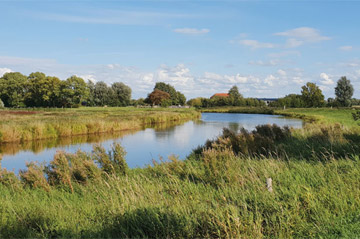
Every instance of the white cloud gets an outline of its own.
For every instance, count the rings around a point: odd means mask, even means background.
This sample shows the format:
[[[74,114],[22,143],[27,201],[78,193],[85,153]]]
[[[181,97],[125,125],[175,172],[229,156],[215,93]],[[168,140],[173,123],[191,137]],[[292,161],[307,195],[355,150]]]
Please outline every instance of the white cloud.
[[[268,54],[269,57],[274,58],[278,58],[290,56],[292,55],[297,56],[301,56],[301,53],[298,51],[284,51],[280,52],[272,53]]]
[[[360,67],[360,60],[358,59],[354,59],[352,60],[351,60],[347,62],[340,63],[341,66],[352,67]]]
[[[260,42],[256,40],[252,40],[246,39],[247,40],[234,41],[241,45],[247,46],[251,48],[252,49],[269,48],[275,48],[276,46],[275,44],[269,43]]]
[[[286,42],[285,47],[289,48],[293,48],[298,47],[306,43],[312,43],[319,42],[327,40],[330,40],[331,38],[326,36],[322,36],[318,30],[313,28],[307,27],[300,27],[283,32],[279,32],[274,34],[276,36],[284,36],[288,38]]]
[[[295,48],[300,46],[304,44],[304,41],[293,38],[289,38],[291,39],[287,39],[285,46],[287,48]]]
[[[274,76],[272,75],[267,76],[264,80],[264,83],[270,86],[273,86],[274,85],[274,81],[278,79]]]
[[[349,51],[353,50],[353,47],[351,46],[343,46],[339,47],[339,50],[345,51]]]
[[[279,60],[271,59],[273,60],[265,61],[260,60],[256,61],[250,61],[249,63],[250,65],[265,66],[275,66],[279,64],[280,63]]]
[[[331,38],[326,36],[322,36],[317,29],[312,28],[308,27],[299,27],[301,28],[297,28],[293,29],[283,32],[276,33],[273,35],[284,36],[295,39],[303,39],[304,41],[311,42],[317,42],[326,40],[330,40]]]
[[[14,72],[10,69],[8,68],[0,68],[0,77],[1,77],[6,73]]]
[[[172,30],[177,33],[185,34],[190,35],[201,35],[206,34],[210,32],[210,30],[208,29],[202,28],[204,29],[188,28],[179,28]]]
[[[77,76],[85,80],[86,81],[90,81],[94,83],[98,82],[97,81],[94,75],[90,74],[85,74],[87,75],[79,75]]]
[[[285,71],[281,69],[280,68],[277,72],[280,76],[285,77],[287,75],[286,71]]]
[[[320,77],[322,80],[320,82],[325,85],[333,85],[334,83],[335,82],[331,79],[330,79],[329,75],[325,74],[327,73],[322,73],[321,72]]]
[[[292,78],[292,81],[297,84],[299,85],[303,85],[305,82],[301,77],[297,76],[296,76]]]

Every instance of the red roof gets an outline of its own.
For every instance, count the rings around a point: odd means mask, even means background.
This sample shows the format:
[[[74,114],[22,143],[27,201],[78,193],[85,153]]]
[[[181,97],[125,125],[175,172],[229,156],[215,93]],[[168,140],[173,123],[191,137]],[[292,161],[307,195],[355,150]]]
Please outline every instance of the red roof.
[[[229,97],[229,94],[227,93],[218,93],[214,94],[211,98],[216,97]]]

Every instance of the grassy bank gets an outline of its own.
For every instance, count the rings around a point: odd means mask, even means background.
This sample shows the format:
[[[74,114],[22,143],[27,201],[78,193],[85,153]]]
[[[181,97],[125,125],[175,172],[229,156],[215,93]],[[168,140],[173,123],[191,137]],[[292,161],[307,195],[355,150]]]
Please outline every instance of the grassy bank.
[[[269,155],[241,153],[234,148],[244,147],[256,150],[264,150],[264,144],[252,145],[251,138],[237,141],[226,136],[184,161],[180,161],[174,158],[169,162],[142,169],[127,169],[123,162],[123,150],[115,145],[113,152],[107,154],[99,147],[95,148],[92,155],[86,155],[80,152],[74,155],[58,154],[46,169],[31,164],[27,170],[20,173],[21,181],[2,169],[0,180],[0,237],[8,238],[14,237],[115,238],[184,238],[263,238],[320,237],[333,238],[346,237],[355,238],[360,232],[360,186],[358,182],[360,170],[359,150],[355,154],[342,157],[336,154],[324,156],[320,161],[317,155],[310,155],[305,159],[303,155],[295,154],[285,157],[280,154],[275,157],[270,146],[274,144],[280,148],[288,140],[299,136],[284,135],[278,138],[259,130],[257,134],[263,137],[264,142],[273,140],[266,149]],[[267,191],[266,178],[273,178],[273,192]],[[337,138],[333,138],[332,145],[338,144],[340,153],[343,146]],[[94,162],[102,166],[98,168]],[[302,134],[306,138],[312,137]]]
[[[256,114],[274,114],[274,110],[270,108],[266,107],[214,107],[212,108],[204,108],[200,110],[201,112],[208,113],[237,113]]]
[[[128,169],[124,160],[124,150],[116,144],[109,154],[99,146],[95,147],[93,153],[88,155],[80,152],[72,155],[59,152],[47,167],[30,164],[27,170],[20,172],[20,179],[5,170],[0,170],[0,238],[25,237],[47,238],[52,237],[71,238],[263,238],[356,238],[360,233],[360,187],[359,183],[360,167],[360,134],[355,127],[346,127],[338,122],[347,117],[348,111],[340,111],[339,121],[334,120],[334,124],[307,124],[304,129],[291,130],[274,126],[262,126],[251,132],[244,131],[236,132],[225,130],[222,136],[197,149],[183,162],[172,156],[171,161],[142,169]],[[268,191],[266,182],[268,178],[272,179],[273,192]]]
[[[302,119],[307,122],[314,123],[316,122],[323,125],[332,125],[338,123],[344,126],[349,127],[358,127],[358,123],[353,120],[352,114],[356,108],[291,108],[283,110],[278,108],[260,107],[215,107],[213,108],[205,108],[200,110],[201,112],[216,113],[238,113],[261,114],[272,114],[281,115],[293,118],[298,118]]]
[[[55,138],[66,136],[82,135],[140,129],[147,126],[162,123],[193,119],[201,117],[199,113],[191,109],[148,109],[126,108],[94,108],[62,109],[11,110],[0,110],[0,143],[9,142],[21,142],[40,139]]]
[[[355,111],[355,108],[316,108],[295,108],[297,109],[276,110],[275,113],[286,116],[296,118],[301,118],[308,121],[316,121],[320,124],[325,125],[331,125],[337,123],[347,127],[358,127],[358,122],[354,121],[352,115]]]

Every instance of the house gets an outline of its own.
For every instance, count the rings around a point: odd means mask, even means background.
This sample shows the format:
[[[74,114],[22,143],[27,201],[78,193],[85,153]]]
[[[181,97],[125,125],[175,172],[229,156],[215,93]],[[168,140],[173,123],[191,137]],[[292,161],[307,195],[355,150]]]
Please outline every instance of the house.
[[[225,98],[229,97],[229,94],[227,93],[217,93],[210,97],[210,99],[211,99],[215,97],[225,97]]]

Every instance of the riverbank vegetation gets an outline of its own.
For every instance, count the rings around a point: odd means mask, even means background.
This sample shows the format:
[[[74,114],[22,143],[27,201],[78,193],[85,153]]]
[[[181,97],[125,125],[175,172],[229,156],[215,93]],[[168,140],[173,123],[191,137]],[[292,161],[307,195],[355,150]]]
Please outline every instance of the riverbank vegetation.
[[[107,152],[100,146],[95,146],[92,154],[81,153],[69,154],[58,152],[51,163],[45,167],[33,163],[28,165],[28,169],[20,172],[20,178],[2,168],[0,176],[0,237],[77,237],[172,238],[176,237],[257,238],[324,237],[328,238],[355,237],[360,233],[360,188],[358,182],[358,176],[360,172],[360,134],[338,124],[320,127],[311,124],[302,129],[293,131],[275,126],[258,126],[252,133],[245,130],[236,133],[225,129],[220,138],[208,142],[194,151],[184,162],[173,156],[166,162],[142,169],[128,169],[124,160],[125,151],[118,145],[114,145],[111,151]],[[268,178],[272,178],[272,191],[266,183]]]
[[[175,109],[153,108],[136,108],[132,107],[122,108],[111,107],[111,108],[84,107],[75,109],[36,109],[30,110],[26,109],[18,110],[0,110],[0,143],[11,142],[21,142],[40,139],[57,138],[68,136],[105,133],[108,132],[114,132],[126,130],[134,130],[149,126],[154,126],[155,124],[185,120],[196,119],[200,117],[200,113],[192,109]]]

